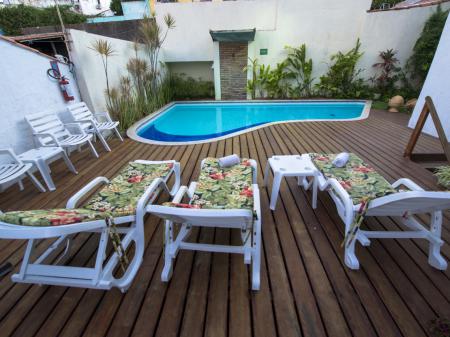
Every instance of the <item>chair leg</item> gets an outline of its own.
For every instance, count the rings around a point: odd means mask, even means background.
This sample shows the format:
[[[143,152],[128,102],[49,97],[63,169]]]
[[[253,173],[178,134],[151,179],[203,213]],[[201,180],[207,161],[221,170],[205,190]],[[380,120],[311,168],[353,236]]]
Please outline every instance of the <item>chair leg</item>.
[[[252,233],[253,233],[252,244],[253,244],[252,251],[253,249],[252,258],[252,290],[260,290],[260,275],[261,253],[261,222],[259,219],[254,222]]]
[[[441,255],[440,250],[443,242],[439,242],[432,240],[434,241],[430,241],[429,252],[429,256],[428,261],[431,266],[440,270],[445,270],[447,267],[447,263],[443,256]],[[436,237],[440,239],[441,235],[442,217],[442,212],[433,212],[431,215],[431,225],[430,232]]]
[[[78,173],[73,164],[67,155],[68,154],[64,151],[62,151],[61,154],[64,161],[66,165],[72,173],[77,174],[79,174]]]
[[[21,178],[18,182],[19,187],[20,191],[23,191],[24,189],[24,187],[22,179]]]
[[[114,131],[119,139],[120,139],[121,142],[123,142],[123,138],[120,133],[117,127],[113,129],[115,130]]]
[[[99,156],[95,148],[90,140],[88,140],[88,144],[91,150],[91,151],[96,158],[99,158]]]
[[[36,177],[30,172],[28,172],[26,173],[32,182],[40,192],[45,192],[46,190]],[[23,185],[22,186],[23,188]]]
[[[164,282],[168,282],[170,279],[172,275],[173,267],[173,258],[171,254],[171,251],[173,243],[173,222],[166,220],[165,223],[165,236],[164,259],[165,261],[164,266],[161,275],[161,280]]]
[[[359,269],[359,261],[355,253],[355,245],[357,241],[355,238],[349,245],[345,247],[344,260],[346,265],[351,269],[355,270]]]
[[[111,150],[108,144],[103,136],[100,131],[97,134],[97,135],[104,147],[106,151],[110,152]]]

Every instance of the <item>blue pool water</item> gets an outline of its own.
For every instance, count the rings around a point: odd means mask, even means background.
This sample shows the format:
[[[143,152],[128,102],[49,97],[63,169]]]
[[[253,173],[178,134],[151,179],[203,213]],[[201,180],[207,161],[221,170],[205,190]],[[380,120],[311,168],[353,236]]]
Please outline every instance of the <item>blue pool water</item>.
[[[154,118],[137,128],[137,135],[148,140],[168,142],[180,142],[206,140],[223,136],[257,126],[273,122],[305,120],[338,120],[361,118],[366,102],[356,101],[354,102],[291,102],[245,103],[176,103]]]

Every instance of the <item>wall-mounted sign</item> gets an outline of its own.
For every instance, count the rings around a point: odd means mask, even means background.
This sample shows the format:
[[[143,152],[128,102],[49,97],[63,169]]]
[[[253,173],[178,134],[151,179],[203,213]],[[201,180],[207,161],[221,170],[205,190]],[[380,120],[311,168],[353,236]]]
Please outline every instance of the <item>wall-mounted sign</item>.
[[[268,55],[268,49],[266,48],[262,49],[260,49],[260,55]]]

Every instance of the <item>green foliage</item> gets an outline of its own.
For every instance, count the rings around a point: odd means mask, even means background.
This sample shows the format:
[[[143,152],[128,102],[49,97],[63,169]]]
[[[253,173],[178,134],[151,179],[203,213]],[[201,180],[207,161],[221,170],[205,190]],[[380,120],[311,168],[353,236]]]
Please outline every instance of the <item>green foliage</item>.
[[[316,86],[320,94],[326,97],[341,98],[355,98],[362,97],[367,90],[367,86],[362,79],[358,77],[362,70],[357,68],[357,64],[363,54],[360,50],[361,44],[359,39],[358,39],[355,47],[346,53],[339,52],[331,56],[331,64],[328,71],[325,75],[320,77],[320,81]]]
[[[290,96],[299,98],[300,97],[310,97],[312,94],[312,83],[314,79],[312,76],[313,67],[313,63],[312,59],[306,59],[306,45],[302,44],[301,46],[296,48],[287,46],[286,48],[288,51],[288,55],[285,62],[287,65],[286,69],[288,78],[292,79],[296,82],[296,86],[290,89]]]
[[[122,5],[121,4],[121,0],[112,0],[110,3],[110,8],[115,14],[117,16],[123,15]]]
[[[164,33],[154,19],[145,18],[141,23],[140,32],[143,38],[143,45],[135,44],[135,56],[129,60],[127,65],[128,75],[121,78],[119,88],[107,89],[107,107],[110,114],[116,118],[120,123],[120,129],[125,130],[140,119],[171,101],[173,96],[171,86],[171,80],[166,71],[160,71],[164,65],[160,64],[158,55],[161,47],[167,36],[169,30],[174,27],[174,22],[171,16],[167,15],[165,18],[166,30]],[[109,49],[106,45],[98,43],[92,47],[100,50],[99,54],[104,55]],[[147,59],[142,59],[138,53],[141,48],[146,53]]]
[[[387,102],[383,101],[374,101],[371,106],[372,109],[381,110],[387,110],[389,108]]]
[[[270,65],[269,67],[260,69],[261,84],[263,89],[265,90],[269,98],[279,98],[283,99],[288,97],[289,90],[288,75],[286,71],[287,64],[284,60],[283,62],[277,64],[274,69],[270,69]]]
[[[6,35],[20,35],[22,28],[28,27],[60,25],[56,9],[56,7],[38,8],[30,6],[19,5],[17,6],[6,6],[0,9],[0,27]],[[63,20],[65,24],[74,24],[86,22],[86,16],[73,12],[70,8],[70,6],[59,6]]]
[[[448,190],[450,190],[450,166],[442,166],[437,168],[435,174],[438,179],[438,183]]]
[[[439,5],[436,12],[431,15],[425,24],[420,37],[415,44],[412,55],[408,62],[413,78],[420,82],[420,84],[424,82],[434,56],[443,29],[448,15],[448,11],[443,11]]]
[[[186,100],[205,99],[209,99],[214,98],[214,83],[211,81],[205,81],[201,79],[195,79],[191,77],[186,78],[184,74],[180,75],[175,74],[170,76],[170,87],[172,99],[177,100]]]
[[[384,97],[389,97],[393,95],[396,89],[395,85],[399,78],[399,73],[401,69],[396,65],[400,62],[395,56],[397,52],[392,49],[387,49],[389,50],[379,52],[379,57],[381,61],[374,64],[372,66],[378,70],[378,74],[372,79],[375,84],[376,88],[380,94]]]
[[[250,65],[246,66],[243,68],[243,72],[247,72],[250,68],[252,72],[252,78],[251,80],[247,80],[247,90],[250,94],[252,99],[256,99],[256,92],[260,85],[259,68],[258,60],[256,58],[254,59],[249,58]]]
[[[383,5],[388,4],[390,8],[391,7],[398,3],[399,3],[405,0],[373,0],[372,2],[371,9],[382,9]]]

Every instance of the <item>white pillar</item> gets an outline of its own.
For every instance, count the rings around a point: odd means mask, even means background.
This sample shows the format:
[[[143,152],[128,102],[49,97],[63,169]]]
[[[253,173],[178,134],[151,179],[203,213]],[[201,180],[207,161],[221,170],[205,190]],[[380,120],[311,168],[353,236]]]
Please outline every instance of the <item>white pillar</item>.
[[[214,78],[215,98],[217,100],[221,100],[221,95],[220,74],[220,57],[219,42],[215,41],[214,44],[214,58],[213,62]]]

